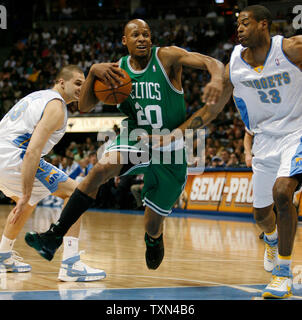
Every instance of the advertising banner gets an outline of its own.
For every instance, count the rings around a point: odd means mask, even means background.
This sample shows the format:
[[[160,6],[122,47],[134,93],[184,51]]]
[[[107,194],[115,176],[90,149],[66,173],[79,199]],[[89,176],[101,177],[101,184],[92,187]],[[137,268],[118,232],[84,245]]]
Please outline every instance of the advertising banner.
[[[185,190],[188,199],[187,206],[187,210],[195,210],[216,211],[227,212],[252,213],[253,192],[252,187],[252,172],[249,170],[239,170],[237,169],[233,171],[223,171],[207,170],[200,174],[189,174]],[[298,206],[299,213],[302,217],[302,209],[301,200],[302,202],[301,192],[295,194],[294,201],[295,205]]]

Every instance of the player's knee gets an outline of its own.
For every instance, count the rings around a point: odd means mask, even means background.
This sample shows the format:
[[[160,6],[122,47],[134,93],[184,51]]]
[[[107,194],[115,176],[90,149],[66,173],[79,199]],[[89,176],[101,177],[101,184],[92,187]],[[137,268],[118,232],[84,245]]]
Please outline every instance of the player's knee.
[[[261,224],[266,221],[269,218],[271,210],[270,206],[265,208],[254,208],[253,212],[254,214],[254,219],[255,219],[257,223]]]
[[[284,183],[277,183],[274,185],[273,192],[273,198],[277,208],[280,210],[281,210],[284,208],[288,208],[288,206],[292,203],[293,195],[293,191],[292,191],[290,186],[286,182]]]
[[[93,180],[97,180],[99,184],[103,184],[108,181],[111,177],[111,172],[112,171],[108,170],[107,166],[98,162],[92,169],[89,173],[92,177],[89,179]]]

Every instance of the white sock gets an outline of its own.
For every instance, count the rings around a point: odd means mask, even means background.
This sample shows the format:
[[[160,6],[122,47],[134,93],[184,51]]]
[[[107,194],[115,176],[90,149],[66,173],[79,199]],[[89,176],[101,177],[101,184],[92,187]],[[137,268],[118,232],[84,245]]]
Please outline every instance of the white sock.
[[[2,238],[0,244],[0,252],[8,252],[12,251],[13,245],[14,247],[14,242],[17,240],[15,239],[12,240],[8,238],[3,235],[2,234]]]
[[[78,250],[79,239],[74,237],[67,236],[63,238],[64,247],[63,254],[63,260],[67,259],[74,256],[78,254],[79,251]]]
[[[265,233],[266,236],[269,241],[272,241],[277,239],[278,237],[277,226],[276,226],[273,232],[269,233]]]

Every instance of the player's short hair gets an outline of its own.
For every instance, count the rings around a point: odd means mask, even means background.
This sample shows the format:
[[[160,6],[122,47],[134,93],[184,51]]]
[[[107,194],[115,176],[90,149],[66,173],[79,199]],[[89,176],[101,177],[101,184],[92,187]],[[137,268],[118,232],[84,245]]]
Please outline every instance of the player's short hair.
[[[125,36],[127,27],[131,24],[144,23],[149,30],[151,34],[151,30],[149,24],[145,21],[141,19],[133,19],[129,21],[124,25],[123,33]]]
[[[55,78],[55,83],[57,83],[61,78],[65,80],[66,81],[70,80],[72,77],[74,72],[83,73],[83,70],[78,66],[73,64],[69,64],[69,65],[64,66],[58,73]]]
[[[250,12],[254,13],[253,14],[254,19],[258,22],[263,20],[267,20],[268,24],[268,30],[270,31],[271,26],[272,22],[272,15],[270,11],[265,7],[261,5],[252,5],[244,8],[241,12],[245,11]]]

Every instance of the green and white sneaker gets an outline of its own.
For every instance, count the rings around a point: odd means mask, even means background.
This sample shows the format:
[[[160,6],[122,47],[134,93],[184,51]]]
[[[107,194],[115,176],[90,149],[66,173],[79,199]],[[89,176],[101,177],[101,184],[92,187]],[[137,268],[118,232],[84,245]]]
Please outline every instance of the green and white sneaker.
[[[147,267],[154,270],[158,268],[160,265],[164,257],[164,249],[163,234],[161,234],[159,238],[155,239],[151,238],[146,232],[145,234],[145,242],[146,246],[145,257]]]

